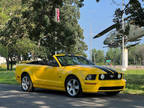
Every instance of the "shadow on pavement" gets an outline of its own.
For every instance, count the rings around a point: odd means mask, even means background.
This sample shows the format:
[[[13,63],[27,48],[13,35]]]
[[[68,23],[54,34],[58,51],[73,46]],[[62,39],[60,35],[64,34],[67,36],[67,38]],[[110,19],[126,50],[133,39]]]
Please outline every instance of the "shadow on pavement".
[[[41,89],[37,89],[35,90],[37,91],[28,93],[21,91],[21,90],[19,86],[5,85],[1,85],[0,83],[0,108],[68,108],[77,107],[81,108],[83,107],[87,108],[91,107],[98,108],[137,108],[144,108],[144,100],[143,102],[144,96],[134,95],[122,94],[118,94],[120,95],[110,97],[104,94],[84,94],[82,97],[78,98],[72,98],[65,95],[65,92],[56,91]]]

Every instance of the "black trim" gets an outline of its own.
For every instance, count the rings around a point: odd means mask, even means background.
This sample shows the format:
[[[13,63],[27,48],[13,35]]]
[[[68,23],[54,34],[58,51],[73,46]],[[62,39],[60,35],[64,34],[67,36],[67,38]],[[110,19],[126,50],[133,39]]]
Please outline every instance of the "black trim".
[[[88,75],[87,76],[85,79],[86,80],[95,80],[96,78],[96,74],[90,74]],[[93,77],[91,79],[87,79],[87,77],[90,75]]]
[[[114,87],[100,87],[99,90],[117,90],[125,88],[122,86],[116,86]]]
[[[108,73],[106,74],[113,74],[110,70],[109,68],[108,70],[108,68],[95,65],[95,67],[100,69],[106,72]]]
[[[120,80],[122,79],[122,75],[121,73],[121,78],[120,79],[118,78],[118,74],[105,74],[104,73],[105,77],[104,79],[101,79],[101,75],[103,74],[99,74],[99,80]]]
[[[114,70],[110,68],[106,67],[104,68],[106,68],[113,72],[115,73],[113,74],[117,74],[119,73]]]
[[[59,66],[55,59],[47,61],[33,61],[26,64],[39,65],[45,65],[49,66],[58,67]]]

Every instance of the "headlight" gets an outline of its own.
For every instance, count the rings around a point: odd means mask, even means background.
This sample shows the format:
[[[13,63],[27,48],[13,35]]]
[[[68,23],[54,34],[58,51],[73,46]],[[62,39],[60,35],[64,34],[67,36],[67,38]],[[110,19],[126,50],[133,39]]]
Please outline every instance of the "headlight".
[[[118,79],[121,79],[122,78],[122,74],[118,74]]]
[[[105,75],[103,74],[101,74],[100,77],[101,80],[104,80],[105,79]]]
[[[87,80],[95,80],[96,79],[96,75],[94,74],[91,74],[87,75],[88,76],[84,79]]]

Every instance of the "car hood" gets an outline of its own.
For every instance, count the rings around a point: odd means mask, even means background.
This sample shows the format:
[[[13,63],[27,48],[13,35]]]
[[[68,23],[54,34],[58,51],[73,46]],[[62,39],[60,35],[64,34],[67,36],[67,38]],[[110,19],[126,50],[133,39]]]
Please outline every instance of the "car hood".
[[[64,67],[69,69],[67,70],[73,70],[74,72],[74,70],[86,72],[92,74],[117,74],[118,72],[110,68],[102,66],[92,65],[73,65],[72,66],[68,66]]]

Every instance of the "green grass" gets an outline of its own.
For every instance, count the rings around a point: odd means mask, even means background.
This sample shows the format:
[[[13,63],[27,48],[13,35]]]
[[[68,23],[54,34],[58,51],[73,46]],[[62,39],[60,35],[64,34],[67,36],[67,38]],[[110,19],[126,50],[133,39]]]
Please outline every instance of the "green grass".
[[[5,69],[0,68],[0,83],[3,84],[17,84],[17,82],[15,78],[15,71],[14,70],[10,71],[8,71]]]
[[[144,70],[129,70],[125,72],[125,78],[127,81],[126,89],[125,89],[124,93],[135,94],[143,94],[144,96]]]
[[[122,93],[137,94],[143,94],[144,96],[144,70],[140,70],[140,69],[138,70],[129,70],[125,72],[125,78],[127,81],[127,85],[125,91]],[[8,71],[5,69],[0,68],[0,83],[7,84],[17,84],[15,77],[15,70],[11,71]]]

